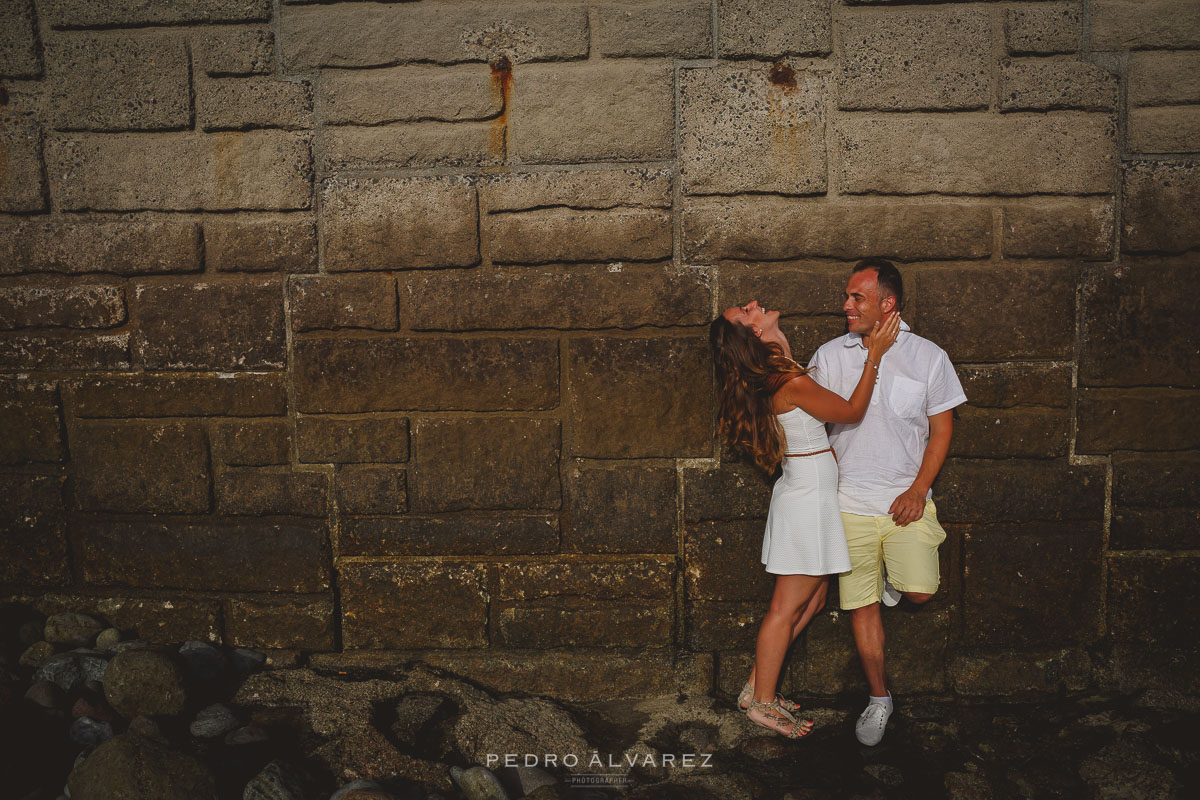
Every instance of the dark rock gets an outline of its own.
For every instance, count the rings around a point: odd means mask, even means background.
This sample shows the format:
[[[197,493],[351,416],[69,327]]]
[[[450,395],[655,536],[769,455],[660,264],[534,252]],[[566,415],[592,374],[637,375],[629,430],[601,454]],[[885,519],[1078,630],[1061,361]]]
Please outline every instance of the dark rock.
[[[197,681],[208,682],[218,679],[225,671],[227,662],[221,651],[210,644],[199,641],[187,641],[178,650],[186,671],[189,677]]]
[[[58,685],[63,691],[70,692],[88,680],[103,680],[109,663],[105,658],[85,652],[69,652],[52,656],[41,664],[34,675],[34,681],[50,681]]]
[[[162,800],[168,798],[186,798],[190,800],[218,800],[214,778],[207,768],[194,758],[174,752],[150,740],[135,735],[123,734],[113,737],[96,748],[83,763],[73,769],[68,779],[69,794],[72,800]]]
[[[77,744],[87,747],[96,747],[111,738],[114,732],[112,726],[109,722],[97,720],[86,716],[77,718],[71,723],[68,733],[70,739]]]
[[[435,695],[407,695],[399,700],[395,707],[396,719],[391,728],[394,737],[402,744],[414,746],[420,741],[425,727],[437,714],[440,710],[450,704],[446,698]]]
[[[243,793],[243,800],[307,800],[313,796],[311,782],[308,776],[286,761],[278,759],[271,762],[260,772],[248,782]]]
[[[189,727],[189,732],[194,736],[206,739],[211,739],[219,737],[234,730],[239,725],[239,721],[235,714],[226,706],[222,704],[214,704],[201,710]]]
[[[62,689],[54,683],[45,680],[34,682],[24,694],[25,699],[43,708],[51,709],[63,707],[65,701],[65,695]]]
[[[60,613],[52,616],[47,619],[45,624],[44,635],[45,640],[53,644],[60,644],[69,647],[84,647],[90,645],[98,633],[103,630],[105,626],[97,620],[89,616],[75,613]]]
[[[165,745],[169,743],[160,725],[152,718],[145,716],[139,716],[131,720],[128,728],[128,732],[161,744]]]
[[[508,795],[494,774],[482,766],[475,766],[466,770],[456,767],[450,768],[450,775],[468,800],[508,800]]]
[[[19,658],[18,663],[23,666],[32,667],[37,668],[50,657],[54,654],[55,650],[53,645],[45,641],[41,641],[33,643],[23,652]]]
[[[558,780],[547,771],[538,767],[526,766],[519,766],[514,769],[517,787],[522,796],[527,797],[545,787],[554,787],[556,791],[551,796],[557,796]]]
[[[121,642],[121,632],[115,628],[107,628],[100,633],[97,637],[95,645],[98,650],[110,652],[114,650],[116,645]]]
[[[74,718],[89,717],[102,722],[114,722],[119,718],[115,711],[104,701],[101,684],[100,692],[89,692],[90,696],[86,695],[78,698],[72,707],[70,715]]]
[[[225,744],[232,747],[240,747],[258,744],[269,741],[269,736],[266,731],[256,725],[246,725],[231,731],[225,736],[224,741]]]
[[[39,618],[24,622],[19,628],[18,635],[21,644],[28,646],[44,639],[44,633],[45,621]]]
[[[150,650],[131,650],[117,655],[113,658],[104,682],[105,697],[115,710],[127,719],[140,715],[173,715],[182,711],[186,699],[181,672],[172,660],[164,654]]]
[[[330,796],[329,800],[363,800],[390,797],[383,789],[381,785],[373,781],[359,779],[351,782],[341,787]]]
[[[267,660],[264,654],[248,648],[235,648],[230,655],[230,659],[235,670],[240,673],[247,674],[255,672],[263,666]]]
[[[152,647],[149,642],[139,639],[124,641],[119,642],[112,646],[113,653],[119,653],[135,650],[144,650]]]

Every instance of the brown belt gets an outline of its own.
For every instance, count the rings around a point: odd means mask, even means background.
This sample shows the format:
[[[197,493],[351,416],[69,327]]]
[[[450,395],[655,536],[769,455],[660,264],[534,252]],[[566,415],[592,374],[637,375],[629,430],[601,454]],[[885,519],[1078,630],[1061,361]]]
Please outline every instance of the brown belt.
[[[806,457],[813,456],[828,452],[833,454],[836,463],[837,460],[836,453],[832,447],[830,447],[825,449],[807,453],[785,454],[783,456],[787,458],[798,457]]]

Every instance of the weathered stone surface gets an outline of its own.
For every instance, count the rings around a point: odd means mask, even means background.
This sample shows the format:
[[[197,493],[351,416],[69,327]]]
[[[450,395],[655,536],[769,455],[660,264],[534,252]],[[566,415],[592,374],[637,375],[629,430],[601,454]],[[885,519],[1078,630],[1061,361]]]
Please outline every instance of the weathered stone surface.
[[[1111,521],[1109,545],[1112,550],[1196,550],[1200,544],[1200,510],[1194,507],[1157,509],[1147,508],[1119,508],[1114,510]]]
[[[1091,32],[1091,47],[1095,50],[1125,50],[1186,48],[1200,46],[1200,21],[1191,0],[1095,0],[1090,10]]]
[[[654,208],[670,208],[672,204],[672,182],[673,170],[669,168],[632,167],[627,169],[585,169],[565,171],[508,172],[489,176],[479,184],[480,204],[487,213],[557,207],[605,210],[619,207]]]
[[[619,560],[596,560],[582,559],[567,561],[512,562],[500,565],[497,597],[501,600],[525,601],[559,597],[578,597],[598,599],[625,598],[667,598],[671,596],[675,565],[672,558],[632,557]]]
[[[909,259],[982,258],[990,253],[992,220],[991,208],[958,204],[915,205],[900,203],[838,203],[763,196],[759,197],[689,198],[683,212],[683,249],[686,257],[698,260],[740,259],[770,261],[804,257],[827,257],[850,260],[872,256],[886,256]]]
[[[316,416],[300,416],[296,422],[297,449],[300,461],[322,463],[385,463],[406,462],[409,457],[409,422],[407,418],[387,415],[376,415],[367,417],[344,418]]]
[[[910,270],[906,277],[911,301],[905,301],[919,313],[918,333],[940,344],[950,355],[953,361],[995,361],[1025,358],[1046,358],[1067,357],[1072,351],[1072,339],[1064,333],[1063,297],[1073,298],[1076,280],[1071,266],[1053,264],[1052,265],[1002,266],[981,273],[968,266]],[[987,315],[963,315],[964,301],[988,308]],[[1068,305],[1066,319],[1071,317]]]
[[[293,370],[298,410],[310,413],[350,413],[372,411],[423,410],[505,410],[553,408],[558,402],[558,342],[546,339],[473,338],[468,340],[429,338],[390,338],[384,339],[328,338],[296,341],[293,345]],[[455,370],[429,375],[428,364],[455,364]]]
[[[495,609],[493,628],[495,642],[502,646],[524,648],[584,647],[642,647],[660,644],[670,639],[672,618],[670,604],[593,602],[578,605],[570,604],[519,606]]]
[[[0,107],[0,212],[40,211],[46,208],[45,185],[41,153],[41,136],[40,127],[33,115]]]
[[[1182,103],[1200,103],[1200,51],[1179,51],[1175,52],[1138,52],[1130,55],[1128,70],[1128,101],[1131,106],[1149,106]]]
[[[591,33],[596,52],[606,57],[643,57],[704,58],[713,56],[712,33],[712,4],[703,0],[667,0],[659,3],[607,3],[598,7],[595,27]]]
[[[656,457],[692,457],[712,454],[710,357],[705,343],[698,337],[629,338],[597,337],[570,341],[569,352],[570,411],[573,423],[572,455],[606,458]]]
[[[228,468],[218,472],[215,481],[216,507],[218,513],[233,515],[289,515],[315,517],[325,517],[328,513],[326,494],[328,479],[323,473],[294,472],[287,466],[277,467],[246,467]]]
[[[1004,29],[1007,49],[1010,54],[1050,54],[1075,52],[1080,48],[1082,34],[1081,11],[1079,3],[1056,3],[1036,3],[1028,6],[1006,9]]]
[[[9,472],[0,472],[0,561],[0,582],[8,584],[33,584],[62,586],[70,581],[62,476]]]
[[[789,265],[776,268],[751,269],[743,267],[721,271],[718,286],[718,308],[724,309],[734,305],[741,305],[758,298],[767,308],[789,314],[838,314],[840,330],[817,343],[822,343],[845,332],[844,313],[840,310],[844,300],[843,292],[846,284],[847,271],[844,265],[808,265],[796,267]],[[785,326],[789,343],[798,357],[805,358],[816,349],[803,349],[790,337],[794,330]]]
[[[189,93],[189,62],[186,41],[180,36],[83,34],[73,33],[50,36],[45,43],[47,77],[51,88],[49,99],[49,123],[58,129],[102,131],[176,129],[191,127],[191,99]]]
[[[32,0],[16,0],[4,4],[0,12],[0,76],[16,78],[37,78],[42,72],[42,65],[38,50],[38,44],[34,21]]]
[[[401,518],[352,518],[343,520],[339,544],[341,555],[398,556],[447,555],[519,555],[558,552],[559,546],[559,531],[557,519],[553,516],[503,513],[462,513],[442,516],[408,516]]]
[[[280,368],[286,364],[282,286],[275,280],[248,280],[235,283],[138,283],[133,294],[139,327],[134,344],[136,355],[145,367],[155,369],[203,368],[221,370]]]
[[[224,616],[227,645],[276,649],[328,650],[333,648],[333,628],[334,608],[332,600],[327,597],[310,598],[298,597],[288,597],[279,599],[248,599],[232,598],[226,603]]]
[[[201,79],[195,83],[196,116],[199,125],[204,131],[245,130],[260,128],[300,129],[314,127],[312,85],[305,81],[286,81],[266,76]]]
[[[1095,200],[1047,200],[1005,207],[1002,244],[1004,256],[1042,258],[1080,257],[1091,259],[1107,259],[1112,255],[1114,226],[1114,205],[1110,199]]]
[[[966,406],[957,409],[950,452],[951,456],[986,458],[1022,457],[1027,458],[1054,458],[1069,455],[1070,413],[1065,409],[1026,408],[1000,409],[991,408],[983,409]]]
[[[669,468],[619,466],[607,469],[576,462],[567,472],[568,501],[563,523],[563,549],[568,552],[595,553],[673,553],[677,551],[675,531],[676,505],[676,473]]]
[[[1032,58],[1007,60],[1001,63],[999,75],[999,109],[1008,111],[1031,110],[1075,109],[1105,111],[1114,110],[1117,102],[1118,77],[1094,64],[1069,58],[1063,59]]]
[[[210,474],[206,441],[201,426],[193,422],[162,423],[115,421],[89,421],[75,424],[69,432],[76,506],[86,510],[204,513],[210,508],[209,492]]]
[[[845,192],[860,193],[920,194],[930,192],[960,194],[1074,194],[1111,192],[1116,161],[1114,122],[1109,115],[1072,112],[1041,117],[978,115],[856,115],[837,124],[841,154],[839,183]]]
[[[284,69],[300,72],[318,67],[366,67],[424,61],[445,64],[473,61],[494,62],[503,57],[514,63],[585,58],[588,51],[587,16],[583,5],[507,4],[434,2],[430,3],[285,7],[281,15],[281,34],[284,45]]]
[[[1188,153],[1200,151],[1200,105],[1189,106],[1141,107],[1130,109],[1128,117],[1128,146],[1131,151],[1141,153]]]
[[[413,123],[367,127],[347,126],[326,128],[323,132],[322,166],[327,173],[346,170],[391,169],[444,166],[469,166],[501,163],[503,155],[502,138],[498,138],[493,123],[470,123],[417,122]]]
[[[550,328],[572,329],[691,325],[707,323],[711,312],[709,277],[702,269],[623,265],[538,269],[524,267],[489,270],[418,272],[406,276],[402,293],[406,298],[406,324],[414,330],[450,330]]]
[[[1132,161],[1126,165],[1123,189],[1123,223],[1121,247],[1124,252],[1179,252],[1200,248],[1200,228],[1190,223],[1200,214],[1200,162],[1190,160],[1179,162]]]
[[[210,771],[197,759],[174,751],[158,743],[131,733],[114,736],[102,744],[87,758],[71,771],[67,784],[74,800],[106,800],[117,797],[133,800],[186,796],[198,800],[216,800],[218,796],[215,781]],[[98,4],[80,3],[78,5],[90,8]]]
[[[343,514],[399,514],[407,510],[406,475],[404,470],[393,466],[368,464],[354,464],[339,467],[336,473],[336,494],[339,507]]]
[[[413,428],[414,471],[411,477],[413,509],[417,511],[452,511],[474,509],[554,509],[560,506],[561,492],[558,468],[560,445],[559,422],[552,419],[503,419],[490,417],[477,419],[421,420]],[[503,452],[503,459],[495,458]]]
[[[715,650],[752,651],[755,646],[757,632],[764,612],[763,603],[729,603],[700,601],[690,603],[685,611],[684,626],[685,646],[691,650]]]
[[[85,370],[128,369],[130,365],[129,354],[129,334],[87,335],[11,335],[0,338],[0,369],[17,370]]]
[[[770,59],[788,55],[821,55],[829,53],[832,48],[830,7],[820,0],[720,0],[718,7],[719,55],[723,57],[755,57]]]
[[[479,262],[476,201],[474,187],[458,177],[419,177],[414,178],[335,178],[324,184],[321,222],[326,269],[332,271],[469,266]]]
[[[1194,423],[1200,413],[1200,392],[1161,388],[1141,388],[1137,389],[1080,389],[1078,402],[1076,452],[1083,454],[1108,453],[1116,450],[1169,451],[1200,448],[1200,427]],[[1154,424],[1148,425],[1146,420],[1153,420]]]
[[[394,330],[398,327],[396,284],[394,277],[381,275],[340,275],[295,278],[289,282],[288,291],[292,328],[296,331],[349,328],[361,328],[379,330]],[[446,296],[442,296],[438,302],[444,305]]]
[[[1103,537],[1102,523],[1098,521],[1083,523],[1004,523],[968,526],[965,530],[965,558],[964,631],[969,645],[976,647],[1007,647],[1021,651],[1042,647],[1089,643],[1099,636],[1101,620],[1100,578]]]
[[[72,28],[155,25],[196,22],[208,23],[219,22],[264,21],[270,18],[271,0],[191,0],[179,3],[146,3],[141,0],[111,0],[101,4],[80,0],[48,0],[38,4],[51,25],[56,28]]]
[[[605,211],[584,211],[571,208],[549,208],[517,213],[488,214],[484,219],[489,256],[494,263],[513,263],[536,264],[557,262],[632,260],[649,261],[670,258],[672,251],[672,224],[669,212],[649,209],[616,209]]]
[[[290,425],[287,419],[270,419],[266,420],[223,422],[216,425],[212,439],[214,459],[231,466],[254,466],[288,464],[291,433]]]
[[[41,222],[31,220],[4,224],[0,229],[0,274],[55,272],[74,274],[89,272],[105,272],[127,275],[163,272],[192,272],[202,270],[200,226],[193,222],[139,221],[99,223]]]
[[[257,522],[245,519],[230,523],[222,521],[136,522],[96,521],[79,526],[76,556],[84,581],[93,585],[126,585],[142,587],[217,590],[224,592],[261,591],[316,593],[330,588],[325,526],[319,523],[287,523]]]
[[[494,85],[488,68],[476,65],[456,67],[414,65],[377,70],[325,70],[320,75],[318,90],[324,123],[332,125],[375,125],[391,122],[489,120],[501,113],[505,101]]]
[[[688,522],[704,520],[765,520],[770,499],[773,480],[755,467],[743,462],[732,461],[725,455],[719,468],[701,467],[683,469],[684,519]]]
[[[279,131],[251,131],[207,135],[196,133],[129,134],[118,138],[97,134],[55,135],[46,140],[46,161],[56,202],[65,210],[236,210],[305,209],[311,206],[311,153],[307,134]]]
[[[197,33],[192,42],[191,54],[196,68],[210,76],[248,75],[269,73],[274,65],[274,37],[267,27],[255,26],[251,27],[223,27]]]
[[[813,73],[799,72],[783,64],[771,68],[728,66],[706,69],[689,69],[680,71],[680,160],[683,189],[690,194],[727,194],[752,191],[802,195],[823,193],[826,189],[826,149],[823,104],[823,78]]]
[[[1088,686],[1092,667],[1087,651],[1072,649],[1016,653],[1008,647],[1000,651],[960,655],[953,660],[950,669],[953,687],[956,693],[967,696],[1005,696],[1034,694],[1038,695],[1053,694],[1065,690],[1080,691]]]
[[[177,644],[182,640],[198,640],[211,642],[219,640],[218,605],[216,601],[196,599],[178,596],[162,599],[44,594],[28,603],[47,615],[69,610],[80,610],[106,620],[118,629],[130,632],[134,638],[160,644]]]
[[[343,562],[339,567],[339,585],[341,596],[343,642],[346,649],[361,649],[446,647],[457,648],[486,646],[487,642],[487,595],[483,565],[428,563],[401,564],[374,562]]]
[[[1083,285],[1083,298],[1079,381],[1081,385],[1108,386],[1169,385],[1179,387],[1200,387],[1200,376],[1195,369],[1197,354],[1200,350],[1200,334],[1189,325],[1168,323],[1178,310],[1177,298],[1200,290],[1199,259],[1192,257],[1179,258],[1129,257],[1118,272],[1102,268],[1091,272]],[[1170,293],[1161,291],[1163,286],[1172,286]]]
[[[931,7],[916,6],[893,9],[852,9],[838,16],[841,51],[838,81],[839,108],[846,109],[910,110],[925,109],[973,109],[987,106],[990,96],[991,19],[986,9],[971,6]]]
[[[823,344],[846,333],[845,316],[817,316],[783,321],[781,327],[796,355],[800,356],[802,360],[809,357]]]
[[[1046,406],[1065,409],[1069,405],[1072,392],[1072,375],[1069,365],[1059,364],[999,364],[995,365],[978,365],[957,368],[958,376],[971,405],[976,407],[999,408],[1010,408],[1016,406]]]
[[[949,459],[945,464],[934,487],[934,497],[939,507],[939,519],[943,522],[990,522],[1003,520],[1008,524],[1031,521],[1099,520],[1103,518],[1105,495],[1105,469],[1098,465],[1070,466],[1060,461],[974,460]]]
[[[31,327],[108,328],[118,325],[126,320],[124,293],[120,286],[92,286],[77,285],[67,288],[37,287],[0,288],[0,329],[14,329]]]
[[[220,377],[196,376],[155,376],[147,375],[77,380],[67,385],[72,413],[79,417],[101,417],[256,416],[281,416],[287,413],[286,387],[283,374],[231,374]]]
[[[0,380],[0,426],[6,433],[0,439],[0,464],[18,464],[28,462],[58,462],[64,460],[66,453],[61,430],[61,405],[56,388],[52,385],[31,385],[19,380]]]
[[[141,715],[154,716],[172,716],[182,711],[186,701],[182,672],[172,659],[163,653],[146,649],[121,652],[112,659],[105,673],[104,684],[105,700],[127,720]]]
[[[763,521],[749,521],[689,523],[685,532],[684,555],[684,573],[687,597],[700,600],[761,602],[772,593],[773,577],[764,571],[760,558],[763,533]]]
[[[205,259],[209,267],[224,272],[271,272],[306,273],[315,272],[317,268],[317,240],[315,223],[309,218],[294,218],[277,220],[248,217],[221,217],[208,220],[204,223]]]
[[[1200,624],[1195,616],[1189,614],[1163,613],[1163,609],[1190,604],[1200,598],[1200,564],[1194,556],[1142,556],[1130,554],[1108,560],[1108,623],[1110,635],[1116,640],[1160,647],[1192,648],[1200,632]]]
[[[1195,453],[1148,454],[1123,454],[1113,456],[1113,509],[1110,534],[1110,546],[1114,549],[1163,549],[1190,550],[1196,548],[1200,521],[1200,462]]]

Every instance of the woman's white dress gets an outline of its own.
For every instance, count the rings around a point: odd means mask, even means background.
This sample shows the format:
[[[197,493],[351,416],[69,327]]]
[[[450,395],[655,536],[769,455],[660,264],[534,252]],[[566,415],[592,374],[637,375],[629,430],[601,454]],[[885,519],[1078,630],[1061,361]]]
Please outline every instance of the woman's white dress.
[[[825,452],[817,455],[784,459],[782,474],[773,487],[762,551],[762,561],[767,572],[778,574],[826,575],[849,571],[851,565],[838,502],[838,470],[832,452]],[[824,423],[799,408],[777,415],[785,436],[785,453],[810,453],[830,448]]]

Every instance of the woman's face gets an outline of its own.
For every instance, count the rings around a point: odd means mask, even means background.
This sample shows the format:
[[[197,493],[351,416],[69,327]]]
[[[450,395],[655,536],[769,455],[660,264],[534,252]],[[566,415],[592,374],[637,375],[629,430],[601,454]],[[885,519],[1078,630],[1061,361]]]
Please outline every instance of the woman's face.
[[[723,315],[730,322],[747,326],[758,335],[763,331],[767,331],[777,328],[778,319],[781,313],[777,311],[768,311],[759,304],[757,300],[752,300],[745,305],[732,307],[726,310]]]

